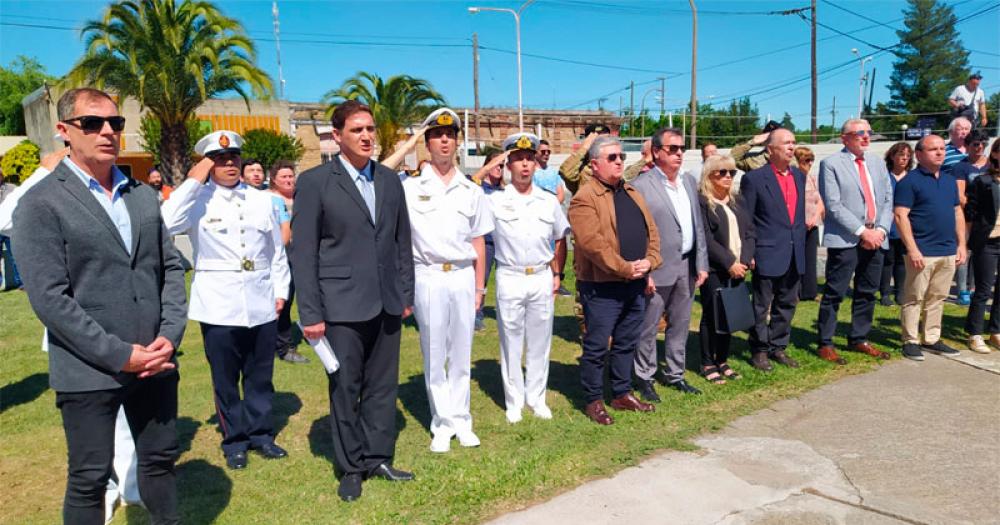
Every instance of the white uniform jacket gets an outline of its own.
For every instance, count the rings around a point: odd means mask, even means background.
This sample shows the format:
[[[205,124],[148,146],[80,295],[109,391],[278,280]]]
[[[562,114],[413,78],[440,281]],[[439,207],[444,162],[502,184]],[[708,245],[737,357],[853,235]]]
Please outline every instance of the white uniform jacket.
[[[472,239],[485,235],[493,230],[493,219],[484,193],[480,187],[467,179],[456,169],[447,187],[442,182],[428,163],[419,176],[407,178],[403,183],[412,232],[411,238],[415,263],[419,265],[433,265],[447,263],[468,263],[476,260],[476,253],[471,243]]]
[[[495,255],[498,265],[523,268],[550,264],[554,256],[553,241],[564,238],[570,230],[570,226],[555,196],[533,185],[528,195],[521,195],[511,184],[502,191],[496,191],[488,196],[496,226],[493,235],[495,250]]]
[[[188,318],[213,325],[253,327],[275,320],[277,316],[275,306],[276,299],[288,299],[290,273],[282,241],[280,227],[272,209],[272,195],[240,183],[234,188],[219,186],[210,180],[204,184],[189,178],[172,192],[170,199],[164,202],[161,211],[165,225],[172,235],[188,232],[193,246],[194,269]]]

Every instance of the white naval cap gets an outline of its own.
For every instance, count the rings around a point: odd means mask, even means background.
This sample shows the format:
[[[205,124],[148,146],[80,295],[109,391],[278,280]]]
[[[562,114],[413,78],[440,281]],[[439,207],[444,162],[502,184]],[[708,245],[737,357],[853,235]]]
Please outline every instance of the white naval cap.
[[[458,132],[461,128],[461,123],[457,114],[452,110],[448,108],[441,108],[430,113],[420,126],[429,129],[440,127],[452,127]]]
[[[220,130],[211,133],[205,136],[198,141],[194,149],[197,154],[205,156],[211,156],[231,152],[239,154],[244,142],[243,138],[235,132],[224,130]]]
[[[502,144],[503,151],[522,150],[526,150],[534,152],[537,152],[540,140],[535,134],[524,132],[520,132],[511,135],[504,140]]]

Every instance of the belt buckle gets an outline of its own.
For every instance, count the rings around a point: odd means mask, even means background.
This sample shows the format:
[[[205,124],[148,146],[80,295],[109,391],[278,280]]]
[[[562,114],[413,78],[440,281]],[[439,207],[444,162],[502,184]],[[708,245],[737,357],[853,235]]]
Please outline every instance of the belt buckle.
[[[253,271],[254,269],[254,261],[247,258],[243,258],[242,263],[242,269],[245,271]]]
[[[448,272],[452,271],[453,267],[452,263],[448,262],[442,264],[442,269],[444,272]]]
[[[529,267],[525,268],[525,274],[528,275],[533,275],[535,272],[535,268],[533,267]]]

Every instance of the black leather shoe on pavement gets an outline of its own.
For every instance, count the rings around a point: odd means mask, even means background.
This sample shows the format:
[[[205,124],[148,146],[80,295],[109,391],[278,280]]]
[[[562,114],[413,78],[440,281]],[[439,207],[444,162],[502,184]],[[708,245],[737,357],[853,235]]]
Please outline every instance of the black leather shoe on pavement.
[[[268,459],[278,459],[286,457],[288,454],[284,449],[272,442],[258,447],[254,447],[253,450],[262,456]]]
[[[411,481],[415,479],[414,473],[412,473],[396,469],[387,463],[382,463],[370,472],[368,478],[378,477],[390,481]]]
[[[936,354],[951,357],[960,355],[960,351],[952,348],[940,341],[934,343],[929,345],[927,344],[923,345],[923,348],[928,351]]]
[[[670,383],[666,386],[668,386],[675,389],[687,394],[701,394],[702,392],[698,389],[690,385],[683,379],[676,382]]]
[[[238,470],[246,468],[248,461],[246,452],[236,452],[226,456],[226,463],[228,468],[234,470]]]
[[[362,477],[360,473],[350,473],[345,475],[341,478],[338,490],[338,495],[343,501],[348,502],[356,500],[362,495]]]
[[[654,381],[638,379],[636,382],[636,389],[639,393],[641,398],[646,402],[657,403],[661,402],[661,399],[656,392],[654,386]]]

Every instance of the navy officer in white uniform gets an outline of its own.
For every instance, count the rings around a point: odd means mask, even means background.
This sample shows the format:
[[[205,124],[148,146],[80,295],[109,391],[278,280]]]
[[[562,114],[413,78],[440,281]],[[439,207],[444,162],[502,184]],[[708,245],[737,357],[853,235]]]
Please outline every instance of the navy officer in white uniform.
[[[279,225],[272,209],[271,194],[250,187],[240,180],[242,138],[232,131],[216,131],[202,138],[195,146],[196,153],[206,156],[190,172],[162,207],[163,220],[172,235],[188,233],[193,247],[194,274],[191,283],[189,318],[200,322],[206,355],[210,365],[216,407],[223,436],[222,447],[229,469],[246,468],[248,450],[252,449],[265,458],[278,459],[288,454],[276,444],[271,416],[274,391],[272,380],[278,316],[288,295],[290,276]]]
[[[507,167],[511,175],[511,183],[488,196],[495,221],[493,236],[496,250],[497,318],[500,340],[500,366],[504,389],[507,421],[514,424],[522,419],[522,409],[526,405],[541,419],[551,419],[552,415],[545,398],[548,375],[554,313],[554,296],[559,290],[560,280],[554,254],[563,247],[570,226],[555,196],[532,183],[537,164],[535,158],[539,143],[538,137],[529,133],[516,133],[503,141],[503,148],[507,153]],[[522,355],[525,361],[525,373],[521,369]]]

